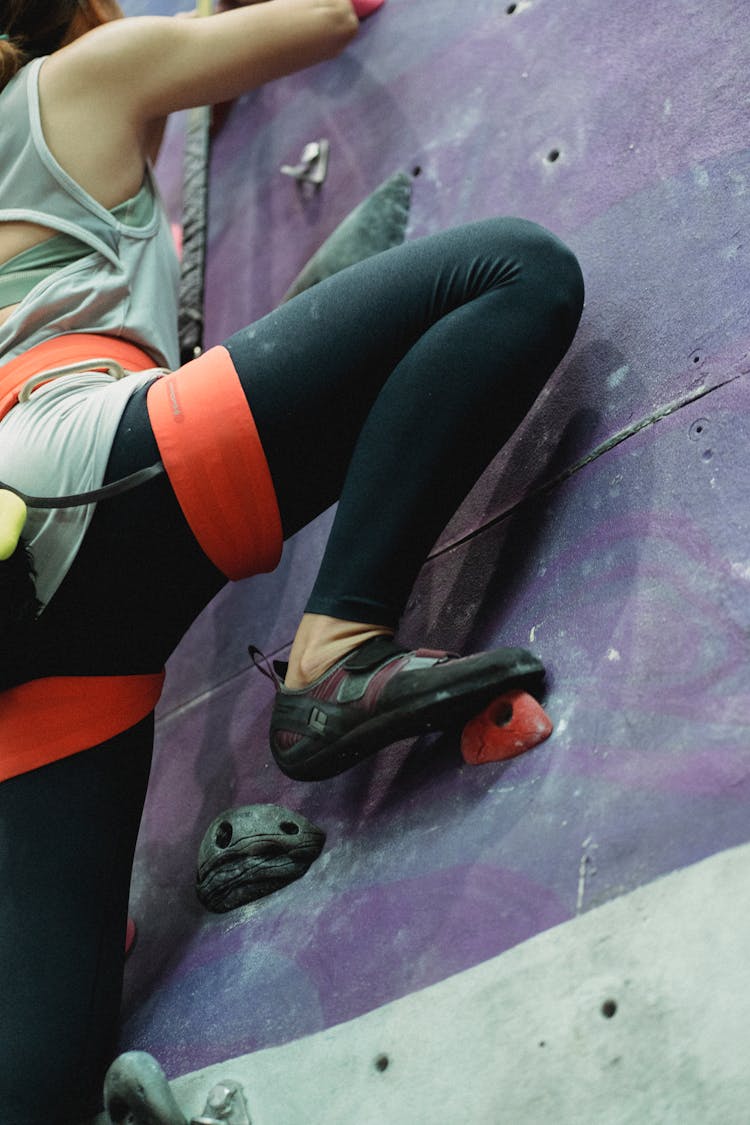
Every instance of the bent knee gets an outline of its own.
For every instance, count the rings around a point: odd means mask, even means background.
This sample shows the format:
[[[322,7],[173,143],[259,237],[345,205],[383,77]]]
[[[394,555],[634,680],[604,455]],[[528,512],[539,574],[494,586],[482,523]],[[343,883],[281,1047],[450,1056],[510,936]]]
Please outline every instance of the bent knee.
[[[530,220],[513,218],[502,220],[506,251],[511,248],[519,263],[519,280],[533,293],[535,302],[540,308],[545,307],[558,318],[564,321],[571,332],[575,331],[582,312],[585,292],[583,274],[576,255],[559,237],[544,227]]]
[[[580,264],[574,252],[561,240],[548,232],[544,232],[548,235],[547,260],[556,291],[558,304],[562,305],[577,325],[582,312],[585,294],[585,284]]]

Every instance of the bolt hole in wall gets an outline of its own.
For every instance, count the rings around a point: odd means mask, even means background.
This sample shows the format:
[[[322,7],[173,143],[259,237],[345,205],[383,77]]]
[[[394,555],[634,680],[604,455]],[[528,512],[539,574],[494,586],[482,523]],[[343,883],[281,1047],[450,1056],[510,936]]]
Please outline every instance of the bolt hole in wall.
[[[412,170],[412,176],[416,178],[420,176],[422,172],[422,167],[419,165],[415,165]]]
[[[601,1012],[604,1017],[608,1019],[612,1019],[617,1011],[617,1003],[612,999],[608,999],[601,1005]]]
[[[549,152],[545,158],[546,162],[551,163],[557,162],[560,157],[561,153],[559,149],[553,147]]]
[[[505,14],[511,16],[515,14],[520,14],[531,5],[532,0],[515,0],[517,2],[507,3],[505,7]]]
[[[281,822],[279,826],[281,832],[287,835],[294,835],[299,834],[299,826],[293,822]]]
[[[390,1063],[389,1056],[382,1054],[375,1059],[375,1069],[380,1073],[384,1073],[388,1068]]]

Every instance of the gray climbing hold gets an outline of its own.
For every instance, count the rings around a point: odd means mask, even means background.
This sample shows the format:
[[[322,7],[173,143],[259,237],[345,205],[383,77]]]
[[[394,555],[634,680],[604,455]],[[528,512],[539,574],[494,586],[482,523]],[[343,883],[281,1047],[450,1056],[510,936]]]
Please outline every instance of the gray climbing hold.
[[[251,805],[225,811],[214,819],[205,834],[199,850],[196,889],[199,900],[209,910],[220,914],[268,895],[301,877],[319,855],[325,843],[325,833],[299,814],[277,805]]]
[[[186,1125],[186,1118],[177,1105],[163,1070],[153,1057],[146,1053],[134,1051],[122,1054],[112,1063],[105,1078],[104,1089],[104,1105],[111,1125]]]
[[[284,301],[288,300],[326,278],[357,262],[403,242],[409,217],[411,198],[411,177],[400,171],[383,183],[345,218],[307,263],[286,293]]]
[[[202,1115],[191,1119],[190,1125],[252,1125],[241,1085],[231,1080],[224,1080],[215,1085],[210,1092]]]

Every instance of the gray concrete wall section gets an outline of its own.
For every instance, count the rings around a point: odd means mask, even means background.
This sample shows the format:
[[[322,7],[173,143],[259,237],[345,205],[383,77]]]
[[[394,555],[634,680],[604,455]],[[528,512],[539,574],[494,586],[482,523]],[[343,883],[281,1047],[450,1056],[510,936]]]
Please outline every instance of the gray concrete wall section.
[[[201,1112],[208,1091],[217,1082],[229,1078],[242,1084],[254,1125],[433,1125],[438,1121],[464,1125],[745,1125],[750,1119],[750,889],[750,847],[745,844],[673,874],[537,936],[497,958],[359,1018],[310,1037],[215,1066],[175,1081],[172,1088],[184,1113]]]

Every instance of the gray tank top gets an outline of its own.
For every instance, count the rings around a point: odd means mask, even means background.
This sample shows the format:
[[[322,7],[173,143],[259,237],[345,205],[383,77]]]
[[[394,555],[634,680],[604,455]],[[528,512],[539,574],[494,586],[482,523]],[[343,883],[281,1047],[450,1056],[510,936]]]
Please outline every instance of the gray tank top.
[[[180,363],[177,335],[177,301],[179,268],[171,230],[150,169],[146,169],[146,181],[157,201],[149,224],[136,228],[122,223],[81,188],[59,165],[43,140],[37,87],[43,58],[31,61],[14,77],[0,96],[0,220],[27,220],[77,238],[91,250],[89,254],[38,283],[23,300],[18,310],[0,327],[0,363],[53,336],[73,332],[98,332],[125,338],[152,354],[156,366],[174,368]]]
[[[145,180],[154,196],[153,218],[143,227],[126,226],[99,204],[63,171],[45,144],[39,112],[38,77],[44,59],[34,60],[21,70],[0,95],[0,220],[32,221],[77,238],[91,251],[38,283],[0,330],[0,365],[44,340],[66,333],[100,333],[128,339],[154,357],[154,369],[116,381],[106,374],[93,372],[63,377],[34,391],[29,400],[13,408],[0,423],[0,479],[30,494],[51,495],[87,491],[102,484],[113,440],[124,409],[134,390],[160,375],[159,367],[173,369],[179,365],[177,330],[178,263],[169,224],[149,168]],[[61,584],[81,545],[95,509],[95,505],[61,510],[30,509],[24,536],[35,558],[37,595],[44,607]]]

